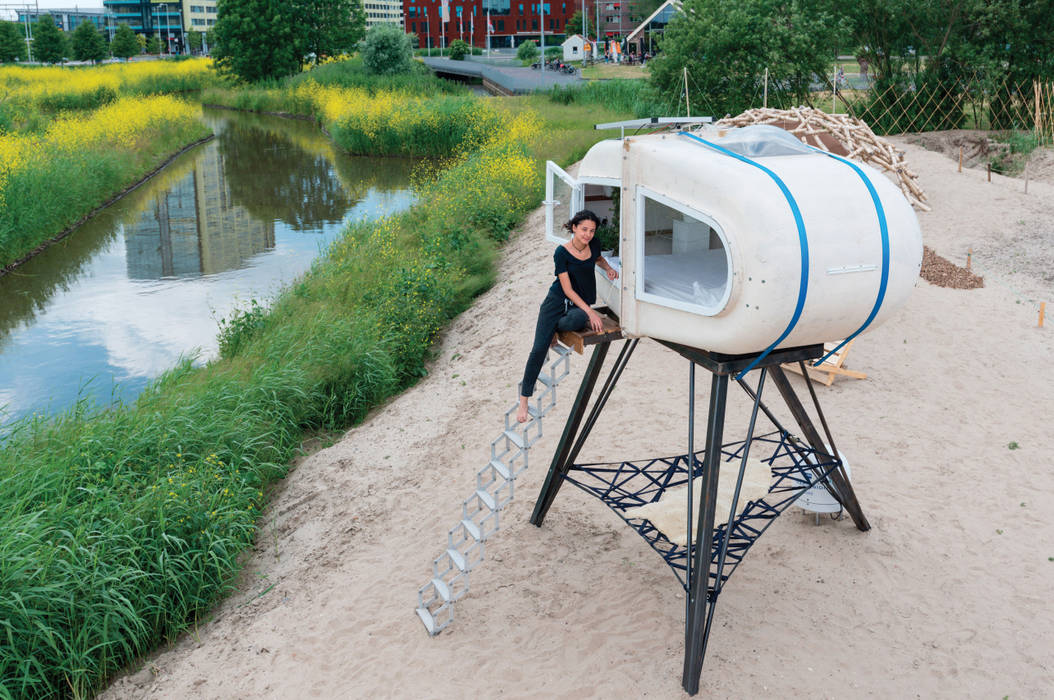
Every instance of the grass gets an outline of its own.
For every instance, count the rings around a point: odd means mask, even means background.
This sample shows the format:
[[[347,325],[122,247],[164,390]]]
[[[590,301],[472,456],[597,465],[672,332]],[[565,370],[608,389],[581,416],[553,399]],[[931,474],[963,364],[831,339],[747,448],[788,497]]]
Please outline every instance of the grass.
[[[187,359],[155,381],[133,405],[102,410],[84,402],[58,417],[25,419],[4,430],[0,459],[0,590],[0,696],[87,697],[134,658],[192,625],[233,585],[243,551],[251,544],[270,483],[285,474],[304,437],[341,429],[362,419],[370,408],[422,377],[437,332],[493,281],[495,253],[514,225],[542,200],[544,158],[568,163],[605,135],[592,130],[592,123],[627,116],[594,103],[555,104],[545,94],[507,100],[473,100],[471,115],[441,96],[423,121],[393,119],[391,110],[406,106],[413,95],[313,84],[247,91],[258,104],[292,106],[320,119],[338,143],[353,145],[371,128],[378,144],[394,143],[394,134],[433,131],[427,142],[448,147],[451,132],[461,134],[442,171],[418,184],[419,203],[409,211],[378,222],[353,224],[304,277],[282,292],[266,311],[257,303],[226,320],[221,333],[221,357],[198,369]]]
[[[29,116],[35,111],[54,113],[69,110],[87,110],[96,109],[120,98],[192,92],[220,82],[208,59],[192,59],[180,61],[160,61],[112,64],[92,67],[16,66],[0,66],[0,90],[8,109]]]
[[[0,134],[0,268],[16,261],[72,224],[100,203],[133,183],[172,153],[211,132],[198,120],[199,109],[170,97],[123,98],[87,114],[53,120],[41,134]]]
[[[995,153],[990,160],[992,171],[1014,177],[1021,175],[1034,150],[1042,145],[1039,136],[1032,131],[1001,131],[992,135],[992,140],[1006,145],[1005,150]]]
[[[458,83],[440,79],[422,63],[414,61],[410,72],[393,76],[377,76],[367,72],[360,57],[356,56],[345,60],[328,63],[280,82],[273,87],[292,87],[310,81],[326,86],[363,88],[369,91],[392,91],[407,92],[420,95],[451,94],[468,94],[468,90]]]
[[[648,77],[647,66],[600,63],[595,63],[587,67],[582,68],[582,77],[586,79],[605,79],[643,80]]]
[[[645,81],[635,80],[609,80],[588,82],[581,86],[554,86],[547,94],[552,102],[565,105],[576,104],[602,107],[608,110],[638,117],[655,116],[667,116],[677,113],[675,109],[665,104],[661,98]]]

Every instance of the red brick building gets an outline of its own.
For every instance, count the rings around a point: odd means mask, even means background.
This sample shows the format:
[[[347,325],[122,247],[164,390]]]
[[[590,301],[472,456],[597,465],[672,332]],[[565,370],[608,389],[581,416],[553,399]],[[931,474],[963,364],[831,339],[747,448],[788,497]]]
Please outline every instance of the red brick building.
[[[491,22],[491,48],[514,47],[530,39],[539,43],[543,10],[541,2],[528,0],[449,0],[450,16],[444,27],[440,20],[441,0],[403,0],[404,25],[407,32],[417,34],[420,48],[441,46],[445,34],[445,45],[459,38],[478,47],[486,47],[488,8]],[[544,3],[544,29],[546,46],[558,46],[564,39],[566,22],[577,10],[581,11],[581,0],[551,0]],[[586,4],[591,9],[593,4]]]

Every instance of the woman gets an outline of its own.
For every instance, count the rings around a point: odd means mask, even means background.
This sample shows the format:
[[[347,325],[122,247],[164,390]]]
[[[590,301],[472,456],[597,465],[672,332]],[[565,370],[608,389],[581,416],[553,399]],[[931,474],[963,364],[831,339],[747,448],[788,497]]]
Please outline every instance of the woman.
[[[537,378],[556,331],[574,331],[589,327],[596,332],[602,329],[602,318],[590,307],[596,300],[594,266],[599,265],[605,272],[609,280],[616,280],[619,274],[600,256],[600,244],[594,237],[600,219],[592,211],[582,210],[563,226],[572,236],[568,242],[557,247],[554,256],[556,278],[540,308],[533,347],[527,361],[521,384],[517,420],[522,423],[528,420],[528,400],[533,394]]]

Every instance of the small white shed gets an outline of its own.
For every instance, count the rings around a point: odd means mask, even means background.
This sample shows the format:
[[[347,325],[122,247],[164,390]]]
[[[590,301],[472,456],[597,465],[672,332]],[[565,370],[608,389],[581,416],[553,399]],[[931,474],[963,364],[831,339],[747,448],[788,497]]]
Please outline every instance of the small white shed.
[[[583,59],[584,55],[584,48],[585,40],[580,34],[575,34],[568,37],[562,44],[564,61],[578,61]]]
[[[742,354],[839,340],[885,321],[906,301],[918,278],[922,254],[921,232],[911,205],[889,179],[869,167],[807,147],[786,131],[767,126],[728,130],[711,128],[687,134],[666,133],[603,141],[590,148],[573,178],[550,162],[547,189],[547,237],[552,241],[565,241],[560,225],[578,209],[587,208],[612,221],[619,205],[620,245],[612,254],[623,273],[614,284],[598,273],[598,300],[613,308],[627,337],[652,337],[725,354]]]

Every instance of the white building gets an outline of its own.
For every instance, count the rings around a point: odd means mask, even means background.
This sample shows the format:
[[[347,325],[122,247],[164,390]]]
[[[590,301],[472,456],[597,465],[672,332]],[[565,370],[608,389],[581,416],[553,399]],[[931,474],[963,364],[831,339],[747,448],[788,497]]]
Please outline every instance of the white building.
[[[565,62],[570,61],[578,61],[583,59],[584,55],[584,48],[585,40],[580,34],[573,34],[566,39],[562,44],[563,50],[563,59]]]
[[[366,17],[366,31],[377,24],[388,23],[403,27],[402,6],[402,0],[364,0],[364,6]]]
[[[182,20],[185,31],[196,31],[204,33],[213,27],[217,19],[217,5],[216,0],[182,0]]]

